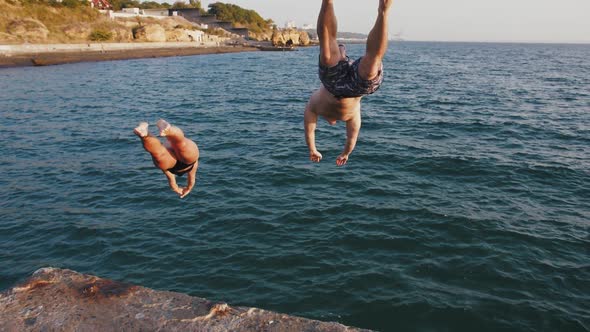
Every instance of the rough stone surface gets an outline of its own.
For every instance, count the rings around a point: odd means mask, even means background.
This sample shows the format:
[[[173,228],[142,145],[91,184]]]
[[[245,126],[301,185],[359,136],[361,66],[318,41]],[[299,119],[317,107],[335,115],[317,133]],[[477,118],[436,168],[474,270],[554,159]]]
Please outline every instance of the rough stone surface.
[[[166,31],[167,41],[172,42],[190,42],[199,41],[203,39],[202,37],[199,37],[198,32],[197,32],[190,30],[181,28],[177,28],[175,29]]]
[[[88,24],[80,23],[73,23],[75,24],[71,24],[64,26],[62,30],[67,37],[74,40],[87,40],[92,30],[90,26]]]
[[[249,31],[249,38],[253,40],[260,41],[270,41],[272,36],[272,32],[264,31],[266,32],[255,33],[251,31]]]
[[[182,42],[189,42],[191,41],[188,35],[186,34],[184,29],[175,29],[170,31],[166,31],[166,35],[167,41]]]
[[[271,40],[273,46],[285,46],[290,40],[293,45],[299,45],[306,46],[310,44],[310,39],[308,33],[304,31],[300,31],[295,29],[288,29],[284,30],[275,30],[272,35]]]
[[[156,24],[149,24],[143,26],[137,27],[134,31],[134,36],[137,41],[160,42],[166,42],[166,33],[165,29],[161,26]]]
[[[308,33],[304,31],[300,31],[300,44],[306,46],[308,46],[309,45],[311,41],[310,37]]]
[[[37,271],[24,283],[0,294],[0,331],[139,331],[286,331],[362,331],[336,323],[321,322],[272,312],[256,308],[232,307],[225,303],[215,302],[178,293],[157,291],[133,285],[81,274],[68,270],[46,268]]]
[[[110,31],[112,34],[112,40],[116,41],[117,42],[128,42],[133,40],[133,36],[132,31],[131,29],[128,29],[122,26],[111,27]]]

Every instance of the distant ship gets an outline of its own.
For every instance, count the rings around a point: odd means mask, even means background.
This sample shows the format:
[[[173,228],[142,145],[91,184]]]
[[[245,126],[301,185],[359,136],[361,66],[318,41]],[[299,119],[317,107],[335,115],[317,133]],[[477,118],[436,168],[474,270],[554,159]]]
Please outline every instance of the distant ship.
[[[401,31],[393,35],[392,41],[405,41],[405,39],[403,37],[403,30],[401,30]]]

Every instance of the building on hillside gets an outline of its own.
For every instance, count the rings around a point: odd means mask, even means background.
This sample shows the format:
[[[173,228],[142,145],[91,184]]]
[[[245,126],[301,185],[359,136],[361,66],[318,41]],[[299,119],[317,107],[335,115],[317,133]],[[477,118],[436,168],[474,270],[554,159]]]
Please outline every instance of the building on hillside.
[[[149,16],[167,17],[169,16],[168,13],[168,9],[144,9],[142,10],[144,15]]]
[[[141,10],[138,8],[122,8],[121,11],[123,13],[136,15],[140,15],[141,14]]]
[[[286,22],[284,28],[287,29],[292,29],[296,28],[296,23],[293,21],[291,20]]]
[[[192,8],[173,8],[168,10],[169,16],[180,16],[191,22],[200,24],[202,26],[207,26],[204,28],[221,28],[229,32],[240,36],[243,38],[248,38],[249,32],[248,28],[235,28],[231,22],[218,20],[215,15],[205,14],[201,13],[200,9]]]
[[[249,29],[247,28],[232,28],[230,31],[230,32],[240,36],[245,39],[248,39],[249,35]]]
[[[100,10],[104,13],[111,19],[124,18],[147,17],[158,19],[164,19],[169,17],[167,9],[151,9],[129,8],[122,8],[121,11],[115,12],[112,10]]]
[[[92,8],[96,8],[100,10],[107,10],[112,9],[112,6],[108,0],[87,0],[89,1]]]

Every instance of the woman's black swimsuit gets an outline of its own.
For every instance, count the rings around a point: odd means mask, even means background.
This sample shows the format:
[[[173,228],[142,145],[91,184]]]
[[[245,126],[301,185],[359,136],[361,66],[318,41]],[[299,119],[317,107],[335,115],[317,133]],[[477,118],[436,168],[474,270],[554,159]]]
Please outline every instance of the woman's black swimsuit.
[[[196,162],[190,163],[192,164],[187,164],[180,161],[177,161],[175,165],[171,168],[167,170],[178,176],[181,176],[188,172],[192,170]]]

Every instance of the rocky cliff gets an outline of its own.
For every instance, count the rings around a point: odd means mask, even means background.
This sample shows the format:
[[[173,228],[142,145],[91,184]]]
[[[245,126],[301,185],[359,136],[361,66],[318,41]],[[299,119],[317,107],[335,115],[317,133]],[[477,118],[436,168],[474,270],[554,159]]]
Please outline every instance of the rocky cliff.
[[[295,29],[285,29],[283,30],[277,30],[273,31],[273,33],[271,37],[271,41],[274,46],[297,45],[306,46],[310,44],[310,38],[308,32],[302,31]]]
[[[270,30],[265,32],[259,33],[250,33],[248,38],[258,41],[270,41],[273,46],[285,46],[291,41],[292,45],[299,46],[307,46],[311,43],[309,32],[295,29],[282,29],[280,30]]]
[[[323,322],[286,315],[255,308],[233,307],[225,303],[215,302],[178,293],[157,291],[134,285],[103,279],[93,276],[80,274],[73,271],[50,268],[46,268],[38,271],[26,282],[0,294],[0,331],[126,331],[273,331],[324,331],[329,332],[352,331],[362,331],[336,323]]]

